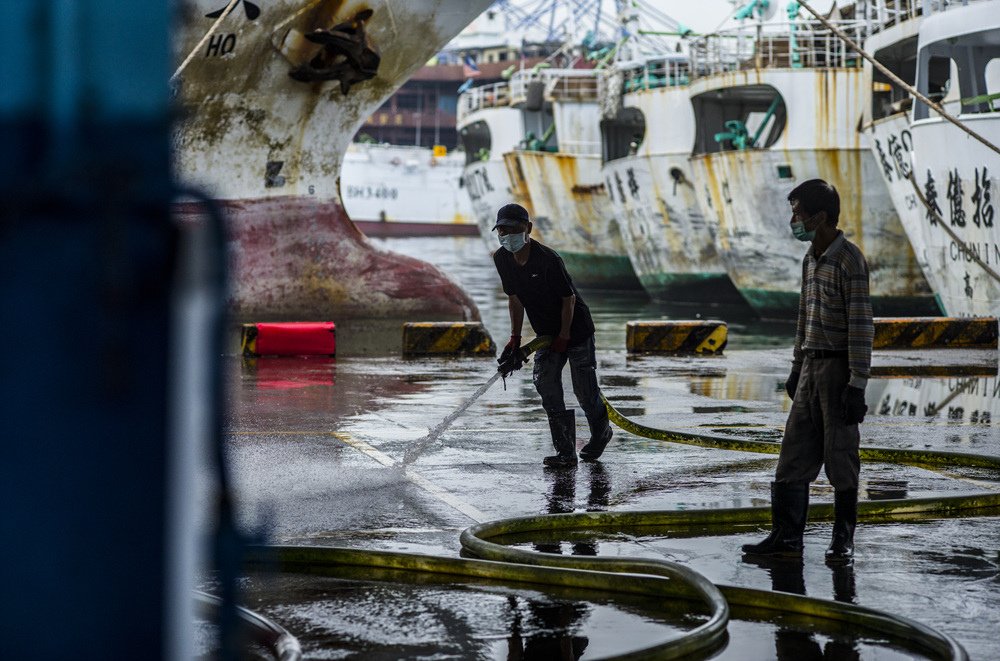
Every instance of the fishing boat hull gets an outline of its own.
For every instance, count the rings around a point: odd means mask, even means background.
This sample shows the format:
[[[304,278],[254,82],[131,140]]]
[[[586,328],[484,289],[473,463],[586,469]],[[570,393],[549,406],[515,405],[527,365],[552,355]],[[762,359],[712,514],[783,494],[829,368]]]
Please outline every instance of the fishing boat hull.
[[[720,90],[750,90],[758,94],[764,91],[780,99],[787,122],[772,127],[768,144],[753,148],[720,150],[694,156],[691,160],[694,177],[702,189],[700,199],[705,217],[717,226],[717,247],[733,284],[762,318],[796,319],[801,281],[801,261],[807,246],[793,238],[789,225],[790,208],[787,196],[796,185],[818,177],[837,187],[841,201],[839,228],[863,251],[869,264],[872,307],[877,316],[938,314],[939,308],[918,264],[865,139],[857,129],[864,99],[861,68],[841,69],[771,69],[727,73],[704,78],[691,85],[693,95],[710,95]]]
[[[911,125],[914,172],[921,192],[957,237],[951,237],[931,218],[922,204],[916,201],[916,195],[909,181],[901,182],[910,188],[902,202],[903,214],[909,218],[910,240],[925,262],[927,276],[946,313],[955,316],[1000,315],[1000,282],[994,274],[1000,272],[1000,221],[996,196],[1000,186],[1000,156],[944,120],[931,119]],[[995,144],[1000,144],[1000,120],[987,116],[964,116],[963,122]],[[992,275],[973,259],[974,255],[992,270]]]
[[[197,0],[181,5],[176,53],[178,62],[194,54],[175,79],[184,118],[175,135],[175,166],[180,179],[205,190],[228,211],[229,246],[232,257],[230,310],[234,321],[361,317],[391,315],[462,319],[479,318],[471,297],[434,267],[379,250],[365,239],[350,222],[337,187],[344,153],[352,136],[372,112],[425,61],[487,6],[489,1],[421,0],[404,3],[309,2],[288,0],[263,5],[239,3],[206,41],[201,40],[215,23],[219,0]],[[354,59],[340,57],[335,49],[347,41]],[[391,277],[378,277],[379,270],[395,264]],[[191,215],[190,206],[177,211]]]
[[[462,291],[437,268],[425,262],[376,247],[356,228],[341,205],[308,197],[282,196],[250,200],[228,200],[220,202],[229,224],[229,271],[239,275],[230,282],[230,317],[237,320],[292,320],[396,317],[422,319],[433,312],[455,319],[476,319],[479,310]],[[197,204],[180,204],[175,211],[182,221],[194,221],[202,211]]]
[[[465,157],[462,152],[436,153],[430,148],[400,145],[355,143],[348,146],[341,175],[340,190],[348,216],[367,237],[400,236],[467,236],[479,234],[468,196],[462,188]]]
[[[743,299],[731,282],[716,248],[714,226],[706,223],[698,205],[691,179],[687,154],[658,154],[649,156],[635,155],[604,163],[602,174],[632,267],[645,290],[653,299],[668,303],[724,304],[731,305],[743,303]],[[680,181],[674,179],[673,172],[686,173]]]
[[[642,286],[633,270],[612,205],[604,187],[599,156],[591,156],[518,150],[505,155],[508,167],[521,173],[534,211],[534,223],[543,241],[559,252],[577,286],[594,289],[641,290]]]
[[[925,275],[944,313],[953,316],[997,315],[1000,310],[1000,233],[996,221],[995,193],[1000,182],[1000,156],[946,120],[924,110],[917,120],[918,109],[913,108],[870,121],[866,126],[873,155]],[[949,50],[966,48],[976,37],[1000,31],[996,2],[982,2],[966,6],[938,7],[880,31],[866,42],[866,48],[898,69],[900,60],[909,64],[905,77],[927,78],[918,50],[929,40]],[[1000,139],[1000,122],[988,107],[967,113],[958,99],[976,95],[967,85],[981,73],[990,89],[995,88],[997,74],[976,70],[990,60],[988,55],[970,57],[939,51],[936,55],[963,62],[969,74],[949,87],[949,94],[941,101],[949,112],[960,116],[958,120],[996,145]],[[866,67],[867,76],[875,78],[870,66]],[[969,111],[977,104],[969,102]]]
[[[463,169],[463,188],[469,200],[479,233],[488,251],[492,253],[499,246],[496,233],[491,231],[496,221],[496,213],[504,205],[512,202],[522,204],[533,217],[533,209],[525,187],[516,185],[508,170],[503,153],[514,146],[524,135],[522,114],[519,110],[505,106],[477,109],[467,113],[460,112],[457,128],[466,154],[466,164]],[[487,98],[483,91],[474,88],[472,96],[479,104]],[[488,98],[490,103],[497,103],[498,96],[506,104],[506,97],[492,94]],[[461,97],[462,103],[468,103],[469,93]],[[537,229],[533,233],[534,237],[541,240],[541,236]]]
[[[938,314],[938,307],[913,254],[885,186],[881,183],[874,160],[865,150],[835,150],[727,152],[692,159],[696,176],[707,188],[704,209],[718,220],[717,246],[731,278],[746,300],[762,318],[796,318],[801,284],[801,262],[808,244],[797,241],[790,233],[788,193],[799,182],[817,177],[831,183],[841,194],[840,230],[864,252],[869,266],[872,305],[876,316]],[[781,166],[801,174],[793,181],[784,181],[773,175]]]
[[[605,111],[601,127],[604,162],[601,175],[633,269],[646,291],[653,299],[666,303],[706,305],[720,304],[746,306],[731,282],[716,248],[714,226],[706,222],[699,206],[690,165],[688,161],[694,139],[695,119],[689,96],[687,59],[654,56],[637,66],[622,68],[622,108]]]

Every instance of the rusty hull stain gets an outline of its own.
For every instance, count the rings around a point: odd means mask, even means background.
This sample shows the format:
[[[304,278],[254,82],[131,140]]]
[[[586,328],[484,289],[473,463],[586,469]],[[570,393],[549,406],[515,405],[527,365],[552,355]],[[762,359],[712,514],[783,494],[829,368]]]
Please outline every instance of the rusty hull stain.
[[[929,291],[884,185],[879,179],[874,160],[866,150],[763,150],[729,151],[694,157],[691,162],[707,190],[703,202],[705,216],[718,219],[718,244],[729,275],[739,288],[797,293],[800,279],[800,263],[804,247],[789,234],[787,194],[794,184],[815,177],[826,179],[840,191],[842,205],[840,225],[849,239],[861,246],[869,261],[872,295],[891,297],[926,296]],[[790,164],[797,179],[793,182],[780,182],[775,175],[777,164]]]

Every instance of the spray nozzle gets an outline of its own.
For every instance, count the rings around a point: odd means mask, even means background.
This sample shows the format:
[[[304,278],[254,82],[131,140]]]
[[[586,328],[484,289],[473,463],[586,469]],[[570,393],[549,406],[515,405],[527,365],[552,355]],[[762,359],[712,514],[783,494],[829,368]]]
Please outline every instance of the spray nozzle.
[[[504,388],[506,389],[505,379],[513,372],[520,369],[527,361],[529,355],[540,349],[546,348],[552,343],[552,336],[538,336],[524,346],[509,349],[504,351],[498,360],[498,371],[504,381]]]

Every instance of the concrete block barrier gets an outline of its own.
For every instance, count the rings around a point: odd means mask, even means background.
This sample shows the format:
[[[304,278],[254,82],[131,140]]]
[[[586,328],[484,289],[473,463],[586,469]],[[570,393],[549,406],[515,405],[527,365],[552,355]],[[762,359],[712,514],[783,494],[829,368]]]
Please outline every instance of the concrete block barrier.
[[[681,320],[677,321],[631,321],[626,323],[626,348],[629,353],[656,353],[714,355],[722,354],[727,343],[728,329],[726,322],[716,320]]]
[[[410,322],[403,325],[403,356],[434,355],[442,356],[453,355],[495,355],[496,347],[490,335],[481,322]]]
[[[336,331],[334,322],[268,322],[266,323],[249,323],[242,326],[241,341],[242,353],[247,356],[282,355],[313,355],[336,356]]]
[[[956,348],[971,349],[996,349],[998,345],[998,317],[917,317],[913,318],[874,318],[874,349]]]

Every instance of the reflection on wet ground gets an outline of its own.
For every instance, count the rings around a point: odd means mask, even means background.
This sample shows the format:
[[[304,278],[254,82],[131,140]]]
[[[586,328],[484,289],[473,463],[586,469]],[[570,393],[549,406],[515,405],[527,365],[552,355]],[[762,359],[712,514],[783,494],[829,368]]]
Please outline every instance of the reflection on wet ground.
[[[602,461],[565,472],[543,470],[540,458],[551,451],[546,421],[527,369],[490,390],[410,467],[419,479],[378,461],[398,458],[496,370],[490,359],[403,360],[383,348],[380,355],[342,355],[335,359],[230,359],[228,438],[241,514],[247,525],[269,522],[271,542],[374,548],[458,556],[460,531],[475,522],[530,514],[581,511],[719,508],[767,505],[775,457],[668,444],[618,431]],[[565,554],[657,557],[683,562],[717,582],[793,592],[861,604],[914,618],[956,637],[976,659],[999,656],[995,635],[1000,617],[1000,516],[858,526],[856,565],[831,571],[823,562],[830,524],[809,524],[804,562],[776,567],[742,562],[739,546],[760,536],[759,529],[706,530],[687,535],[651,530],[641,536],[592,535],[510,541],[516,545]],[[314,579],[260,576],[247,582],[249,601],[293,631],[314,658],[393,658],[447,651],[464,640],[488,658],[504,658],[514,649],[534,649],[530,631],[559,632],[561,649],[576,650],[576,637],[588,640],[583,658],[612,653],[623,637],[641,640],[648,622],[639,606],[474,586],[436,587],[433,593],[395,583],[372,587],[369,577]],[[711,358],[628,357],[624,350],[624,321],[663,315],[649,303],[585,292],[598,326],[598,373],[603,392],[627,415],[652,426],[779,440],[789,403],[782,386],[790,363],[791,325],[733,324],[726,356]],[[949,352],[919,356],[877,353],[875,365],[979,365],[981,375],[875,378],[868,389],[869,416],[862,428],[863,443],[1000,455],[1000,389],[996,375],[996,353]],[[910,658],[900,650],[792,620],[766,623],[733,622],[729,642],[718,658]],[[390,247],[426,258],[441,257],[441,266],[470,289],[494,338],[503,341],[509,331],[506,304],[479,239],[392,240]],[[863,465],[861,493],[870,497],[902,489],[910,497],[1000,488],[999,475],[973,470],[938,472],[918,467],[873,463]],[[533,599],[544,606],[584,604],[585,613],[574,626],[540,625]],[[832,501],[832,490],[822,477],[812,488],[813,501]],[[405,637],[387,636],[408,607],[415,620],[398,629]],[[344,325],[338,326],[338,346],[349,344]],[[479,600],[490,617],[476,616]],[[378,348],[373,334],[361,343]],[[581,412],[578,437],[587,428]]]
[[[433,658],[531,659],[539,661],[555,659],[600,658],[653,645],[672,638],[704,621],[704,616],[689,614],[683,604],[671,604],[648,597],[610,597],[593,591],[485,581],[469,584],[453,579],[395,571],[375,571],[344,567],[322,577],[290,574],[279,576],[253,575],[246,588],[256,598],[255,609],[295,630],[309,632],[302,639],[306,658],[353,658],[378,659]]]

